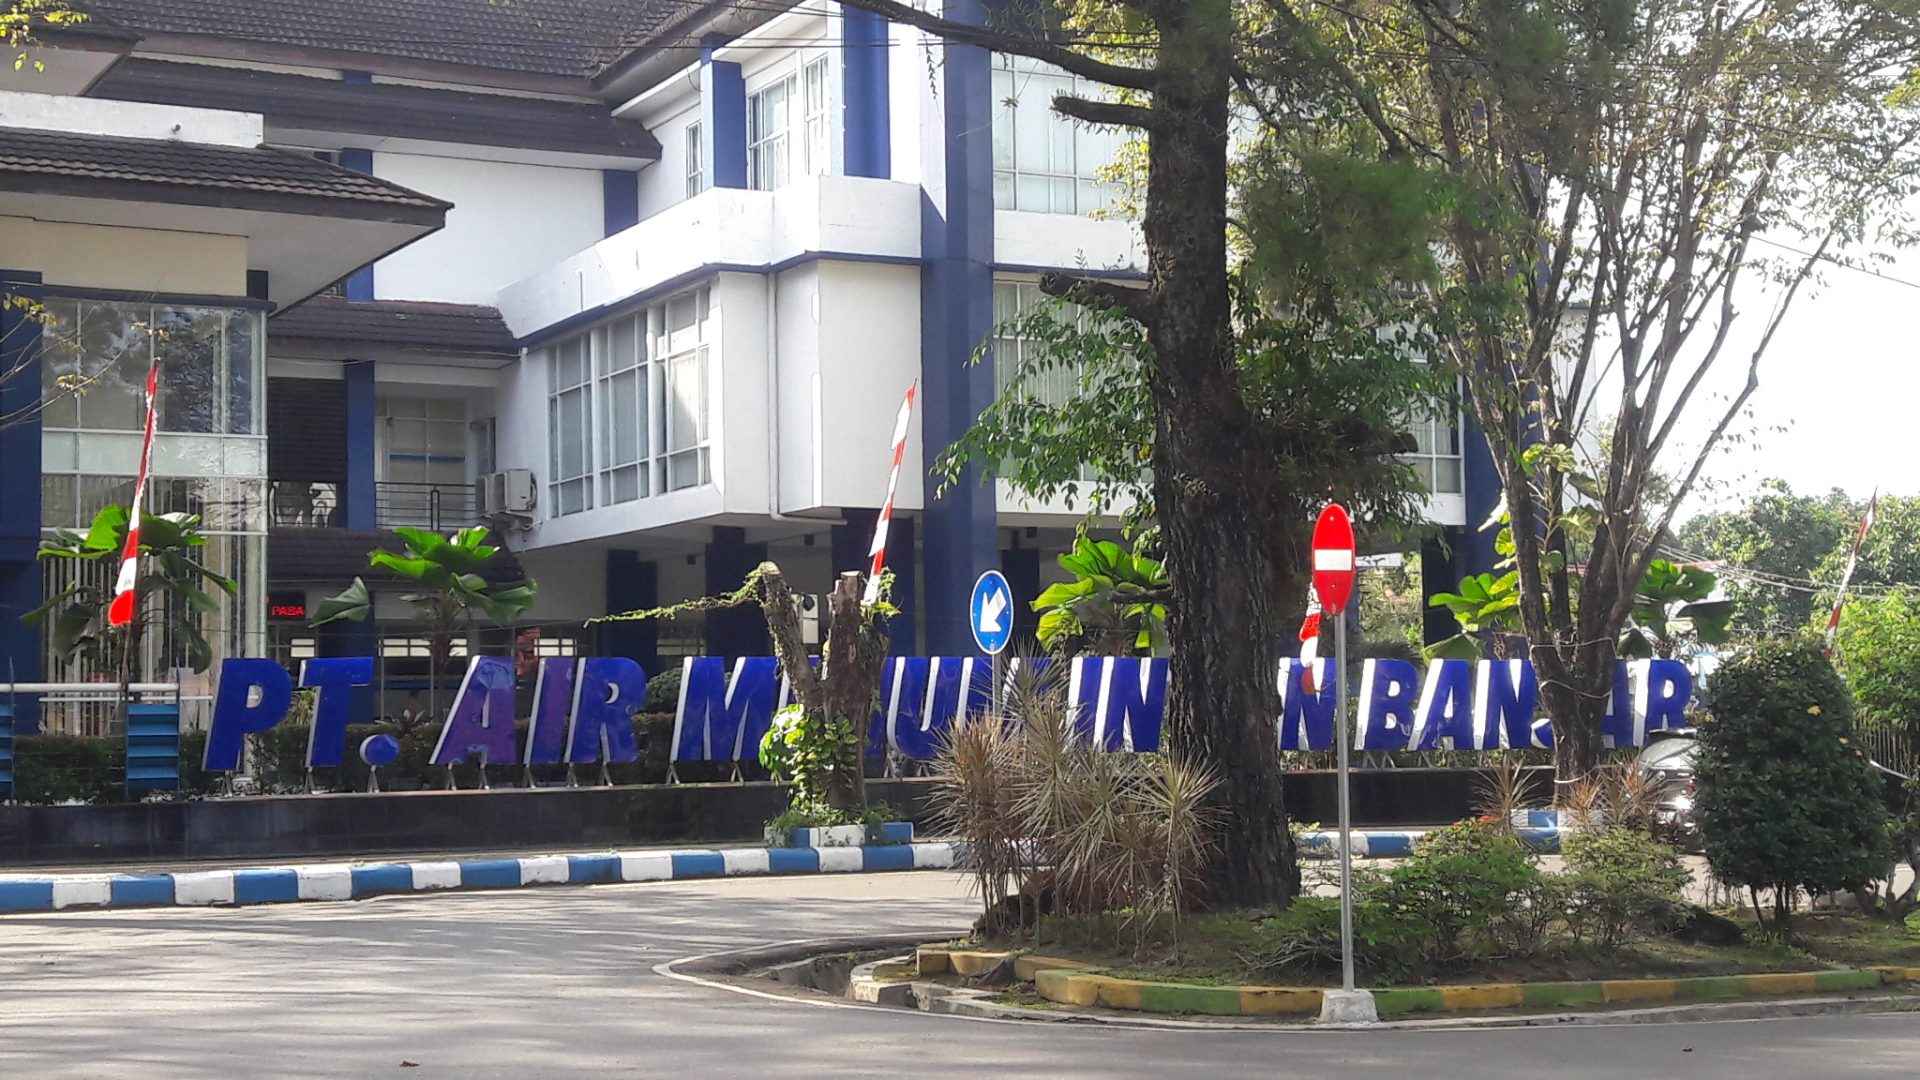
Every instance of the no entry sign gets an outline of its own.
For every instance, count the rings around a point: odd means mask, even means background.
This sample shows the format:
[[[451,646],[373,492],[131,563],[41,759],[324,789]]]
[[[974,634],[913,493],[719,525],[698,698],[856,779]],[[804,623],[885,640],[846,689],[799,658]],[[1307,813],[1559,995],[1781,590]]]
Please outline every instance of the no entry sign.
[[[1343,612],[1351,596],[1355,580],[1356,562],[1354,534],[1348,513],[1338,504],[1331,504],[1323,510],[1316,524],[1313,540],[1313,583],[1322,607],[1329,614],[1337,615]]]

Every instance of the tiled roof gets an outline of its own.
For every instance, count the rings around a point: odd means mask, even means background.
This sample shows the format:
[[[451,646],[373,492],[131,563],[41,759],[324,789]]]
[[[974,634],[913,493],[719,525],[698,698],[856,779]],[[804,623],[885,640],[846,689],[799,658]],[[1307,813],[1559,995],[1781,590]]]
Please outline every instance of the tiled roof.
[[[75,5],[112,23],[145,33],[207,36],[534,74],[586,77],[658,35],[686,15],[712,5],[710,0],[81,0]]]
[[[264,200],[326,200],[349,216],[419,220],[429,217],[436,225],[450,204],[399,186],[326,163],[311,156],[266,148],[239,148],[166,140],[102,136],[0,127],[0,190],[108,195],[136,184],[143,199],[254,208]]]
[[[474,305],[389,300],[356,302],[337,297],[316,297],[272,317],[269,334],[276,340],[293,339],[396,346],[412,349],[510,358],[519,352],[514,340],[496,308]]]
[[[116,66],[89,91],[89,96],[148,103],[262,113],[274,127],[367,134],[658,160],[660,145],[641,122],[614,118],[606,105],[381,83],[364,84],[215,65],[130,59]]]

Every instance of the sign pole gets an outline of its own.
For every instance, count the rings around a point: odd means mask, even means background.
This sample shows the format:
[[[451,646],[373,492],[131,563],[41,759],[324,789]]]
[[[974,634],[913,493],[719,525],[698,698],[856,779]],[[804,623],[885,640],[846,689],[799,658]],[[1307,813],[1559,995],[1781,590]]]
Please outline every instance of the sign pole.
[[[1340,919],[1342,950],[1342,988],[1348,992],[1355,989],[1351,847],[1352,840],[1349,785],[1350,735],[1347,721],[1346,664],[1346,620],[1343,615],[1335,617],[1335,668],[1334,683],[1338,765],[1337,787],[1340,845]]]

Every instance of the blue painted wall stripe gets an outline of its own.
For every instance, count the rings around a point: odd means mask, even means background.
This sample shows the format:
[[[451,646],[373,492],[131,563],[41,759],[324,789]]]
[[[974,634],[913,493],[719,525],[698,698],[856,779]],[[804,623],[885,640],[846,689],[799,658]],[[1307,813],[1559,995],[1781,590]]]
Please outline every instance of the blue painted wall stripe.
[[[807,848],[769,848],[769,873],[803,873],[818,872],[820,867],[819,853],[817,849]]]
[[[671,855],[672,874],[675,879],[721,876],[725,875],[725,865],[723,856],[717,852],[676,852]]]
[[[351,361],[343,365],[346,400],[347,479],[344,510],[345,528],[354,531],[369,531],[377,528],[376,491],[376,407],[375,366],[373,361]]]
[[[110,879],[109,888],[110,903],[117,906],[170,905],[174,903],[174,884],[172,875],[127,875]]]
[[[299,899],[298,886],[298,876],[295,871],[288,869],[243,869],[234,871],[234,903],[247,904],[295,901]]]
[[[22,881],[16,882],[0,881],[0,912],[35,911],[52,910],[53,883],[49,881]]]
[[[617,883],[621,881],[621,864],[618,856],[569,856],[568,861],[569,865],[568,882],[576,884],[601,883]]]
[[[472,888],[502,888],[515,887],[521,884],[521,869],[518,860],[512,859],[462,861],[459,865],[462,886]]]
[[[381,894],[410,892],[414,889],[412,867],[405,864],[385,864],[372,866],[356,867],[351,869],[352,895],[356,898]]]

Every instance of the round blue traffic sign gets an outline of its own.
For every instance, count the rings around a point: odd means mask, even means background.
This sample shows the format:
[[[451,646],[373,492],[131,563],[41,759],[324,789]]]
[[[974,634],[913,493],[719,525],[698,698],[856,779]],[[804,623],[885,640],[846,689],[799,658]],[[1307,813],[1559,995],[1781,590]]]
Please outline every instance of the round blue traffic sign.
[[[1011,640],[1013,629],[1013,594],[1007,579],[998,570],[988,570],[977,580],[971,597],[969,623],[976,643],[981,650],[990,655],[996,655],[1004,650]]]

